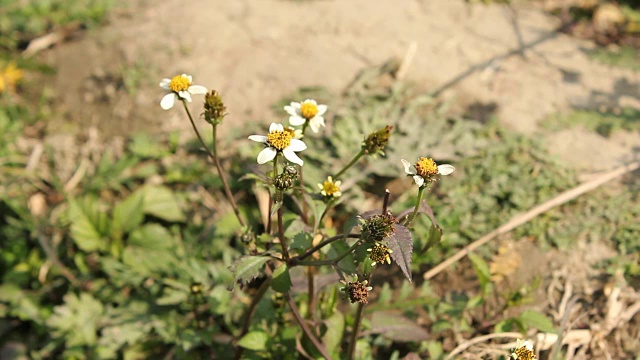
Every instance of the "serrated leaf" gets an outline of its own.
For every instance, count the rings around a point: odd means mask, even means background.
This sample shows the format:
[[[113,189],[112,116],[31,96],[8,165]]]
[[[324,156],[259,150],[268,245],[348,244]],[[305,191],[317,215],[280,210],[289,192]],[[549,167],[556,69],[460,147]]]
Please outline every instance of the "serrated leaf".
[[[358,217],[359,216],[351,216],[345,223],[343,227],[343,233],[345,234],[349,234],[356,226],[360,225],[360,221]]]
[[[350,247],[343,241],[335,241],[328,245],[323,248],[326,250],[323,250],[326,254],[328,258],[335,258],[345,253]],[[355,274],[357,269],[354,263],[354,258],[353,254],[349,254],[339,261],[338,265],[341,269],[347,273],[351,274]]]
[[[98,327],[104,311],[102,303],[97,300],[87,293],[81,293],[79,297],[76,294],[70,293],[64,296],[64,305],[54,307],[54,314],[47,320],[47,324],[53,331],[54,336],[58,338],[64,338],[67,346],[71,347],[89,345],[95,345],[98,338]]]
[[[273,290],[280,293],[288,292],[292,285],[288,267],[286,264],[282,264],[281,266],[276,269],[273,273],[272,281],[271,286]]]
[[[310,234],[306,232],[299,232],[294,236],[292,241],[290,245],[290,249],[303,250],[309,249],[311,247],[313,238],[312,240],[311,234]]]
[[[257,277],[260,273],[263,266],[270,258],[265,256],[242,256],[237,259],[234,262],[230,267],[229,265],[229,269],[234,275],[234,279],[233,283],[229,285],[228,290],[232,291],[237,282],[242,282],[246,283]]]
[[[401,269],[409,281],[412,281],[411,265],[412,261],[413,243],[410,231],[405,227],[395,223],[395,234],[386,238],[389,248],[392,250],[391,257],[394,261]]]
[[[413,321],[401,315],[393,313],[381,311],[378,311],[373,313],[371,322],[372,326],[371,332],[380,334],[384,337],[394,341],[403,342],[418,342],[428,340],[429,336],[427,331]]]
[[[545,315],[537,311],[529,309],[524,311],[518,318],[522,321],[522,323],[529,327],[533,327],[544,332],[557,333],[557,331],[553,325],[552,321]]]
[[[107,244],[100,230],[105,227],[108,220],[107,215],[99,210],[97,200],[90,198],[84,198],[83,204],[73,199],[69,201],[68,215],[71,222],[71,227],[70,229],[72,238],[78,247],[82,250],[88,252],[102,250],[106,249]]]
[[[244,336],[238,341],[238,345],[244,348],[255,351],[262,351],[267,349],[267,345],[269,338],[265,332],[261,331],[253,331],[248,333]]]
[[[136,191],[127,197],[127,198],[116,205],[113,212],[113,229],[121,231],[124,233],[130,232],[140,225],[144,219],[143,205],[144,201],[143,193],[140,191]]]
[[[172,190],[163,186],[145,186],[143,191],[144,193],[144,213],[152,215],[166,221],[173,222],[181,222],[185,221],[185,217],[183,213],[180,209],[179,205]]]

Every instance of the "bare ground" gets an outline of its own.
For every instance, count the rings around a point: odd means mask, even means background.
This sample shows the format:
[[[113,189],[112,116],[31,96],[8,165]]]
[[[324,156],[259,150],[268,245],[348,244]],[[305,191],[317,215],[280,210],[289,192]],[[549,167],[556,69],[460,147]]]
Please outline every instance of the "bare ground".
[[[158,79],[182,72],[193,74],[196,82],[221,91],[231,112],[230,124],[241,125],[249,121],[260,121],[252,129],[283,116],[270,111],[270,104],[301,86],[322,85],[339,92],[362,67],[378,64],[393,56],[404,57],[415,43],[415,51],[406,73],[406,78],[437,94],[454,99],[461,106],[478,103],[494,105],[500,121],[512,129],[531,134],[536,133],[538,122],[550,114],[575,107],[613,110],[625,106],[640,108],[640,73],[606,66],[590,60],[584,51],[594,45],[557,32],[559,20],[526,3],[511,6],[491,5],[471,5],[461,0],[402,1],[378,0],[373,5],[370,1],[204,0],[187,2],[169,0],[161,2],[142,2],[125,16],[114,17],[111,25],[78,41],[65,44],[43,55],[59,69],[53,86],[59,97],[59,106],[67,116],[51,121],[49,132],[77,131],[89,125],[97,127],[104,136],[123,135],[137,131],[162,131],[189,128],[179,111],[163,112],[157,104],[163,93],[157,86]],[[608,139],[577,128],[548,135],[546,140],[552,153],[584,170],[605,170],[630,159],[634,148],[640,147],[640,134],[627,133]],[[143,75],[133,92],[125,90],[122,78],[131,75],[132,68]]]

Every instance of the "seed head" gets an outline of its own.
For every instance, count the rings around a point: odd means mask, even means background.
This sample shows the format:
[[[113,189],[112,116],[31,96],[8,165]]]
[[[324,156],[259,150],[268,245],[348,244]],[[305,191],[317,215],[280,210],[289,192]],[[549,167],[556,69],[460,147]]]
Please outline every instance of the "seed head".
[[[211,124],[219,124],[227,114],[226,113],[226,107],[220,95],[215,89],[205,95],[204,110],[205,108],[204,114],[205,120]]]
[[[361,240],[372,242],[380,242],[395,232],[396,219],[389,211],[385,214],[374,215],[370,218],[362,220],[361,227],[362,228],[361,235]]]
[[[362,144],[362,148],[366,154],[372,155],[375,154],[379,154],[384,155],[384,149],[388,144],[391,131],[393,127],[388,125],[383,128],[369,134],[363,142]]]

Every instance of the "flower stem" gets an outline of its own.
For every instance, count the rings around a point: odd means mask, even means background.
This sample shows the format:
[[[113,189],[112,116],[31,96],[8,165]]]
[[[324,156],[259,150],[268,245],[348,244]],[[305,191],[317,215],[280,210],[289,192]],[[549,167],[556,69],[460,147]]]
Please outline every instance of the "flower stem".
[[[355,322],[352,330],[351,337],[349,344],[348,354],[347,359],[351,360],[354,358],[356,345],[360,326],[364,311],[364,304],[358,302],[358,307],[356,313]]]
[[[295,266],[299,265],[304,266],[329,265],[334,265],[347,256],[351,253],[360,245],[360,241],[355,242],[349,249],[337,257],[333,259],[321,260],[317,260],[307,261],[296,259],[290,259],[289,263],[291,266]]]
[[[358,234],[339,234],[341,235],[334,236],[324,240],[315,246],[308,250],[303,254],[295,257],[291,259],[292,261],[303,260],[319,250],[323,247],[337,240],[348,238],[358,238],[361,236]]]
[[[422,201],[423,193],[427,186],[423,186],[419,188],[415,207],[412,213],[407,220],[405,226],[408,227],[414,219],[418,212]]]
[[[213,137],[212,142],[212,150],[207,146],[195,124],[194,120],[187,105],[186,101],[183,100],[182,102],[193,129],[202,145],[211,159],[213,160],[223,185],[226,197],[232,207],[237,219],[243,228],[246,225],[241,215],[230,188],[220,162],[217,156],[216,137],[216,125],[212,125],[212,133]]]
[[[289,292],[285,292],[283,295],[291,308],[294,317],[305,333],[309,339],[325,359],[332,359],[331,357],[323,345],[312,332],[305,322],[300,313],[296,305]]]
[[[338,179],[341,175],[358,161],[364,154],[364,150],[361,149],[357,155],[341,170],[333,177],[336,179]]]

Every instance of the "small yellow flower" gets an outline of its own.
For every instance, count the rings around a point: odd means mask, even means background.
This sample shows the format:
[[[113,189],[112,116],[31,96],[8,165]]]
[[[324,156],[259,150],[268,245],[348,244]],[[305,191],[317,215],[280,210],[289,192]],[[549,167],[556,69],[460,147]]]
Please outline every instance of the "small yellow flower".
[[[394,252],[386,246],[376,241],[372,248],[366,250],[371,253],[369,256],[372,261],[372,266],[375,266],[376,264],[380,264],[384,263],[391,264],[391,259],[390,254]]]
[[[515,360],[538,360],[533,350],[533,345],[528,340],[524,341],[518,338],[516,342],[516,347],[512,354],[511,353],[511,358]]]
[[[327,105],[318,104],[315,100],[308,99],[300,103],[298,102],[291,102],[290,105],[284,107],[285,111],[290,115],[289,121],[291,125],[298,126],[305,124],[307,121],[309,126],[314,133],[318,133],[320,126],[325,127],[325,122],[323,116],[327,110]]]
[[[161,107],[165,110],[171,109],[174,105],[177,99],[184,100],[191,102],[191,95],[202,94],[206,94],[207,90],[204,86],[198,85],[193,85],[192,80],[192,76],[185,74],[181,74],[170,79],[165,77],[160,83],[159,86],[164,89],[170,91],[170,93],[164,96],[161,101]]]
[[[448,164],[437,165],[435,161],[431,158],[421,157],[413,167],[406,159],[401,159],[405,172],[410,176],[412,176],[416,184],[421,188],[426,182],[430,182],[434,181],[437,175],[448,175],[454,172],[455,169],[452,165]]]
[[[339,180],[334,182],[331,176],[328,176],[326,180],[321,184],[317,184],[320,190],[322,195],[328,198],[339,198],[342,194],[340,190],[341,181]]]
[[[10,62],[0,73],[0,93],[7,91],[15,91],[16,86],[20,81],[23,77],[24,71],[18,68],[15,62]]]

